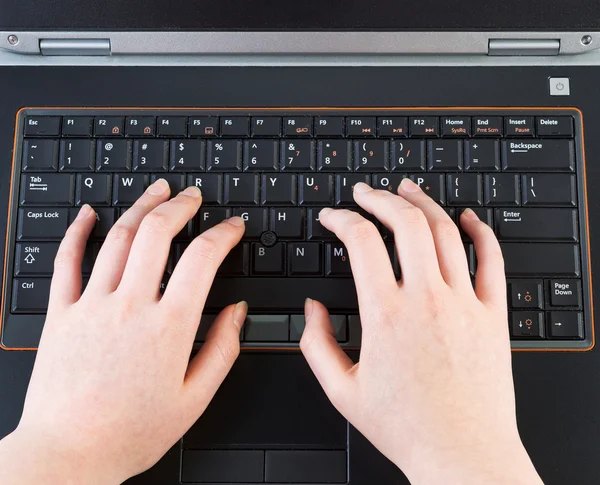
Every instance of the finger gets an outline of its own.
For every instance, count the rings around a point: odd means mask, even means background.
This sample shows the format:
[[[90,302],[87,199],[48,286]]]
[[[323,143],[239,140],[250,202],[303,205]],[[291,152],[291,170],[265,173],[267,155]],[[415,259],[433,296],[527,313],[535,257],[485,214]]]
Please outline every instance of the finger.
[[[483,303],[492,304],[499,308],[506,308],[506,282],[503,257],[499,243],[492,229],[478,218],[474,211],[468,209],[462,213],[460,221],[465,232],[470,236],[474,243],[478,263],[476,277],[476,295]]]
[[[185,379],[185,384],[193,407],[199,407],[198,411],[201,413],[213,397],[232,367],[240,352],[240,332],[246,317],[248,308],[247,303],[242,301],[236,305],[231,305],[224,309],[215,320],[209,331],[205,342],[197,355],[193,358],[188,367]]]
[[[354,364],[348,356],[341,348],[336,340],[334,330],[327,309],[318,301],[307,299],[305,305],[305,316],[306,326],[300,342],[300,348],[315,376],[333,405],[344,415],[347,408],[346,403],[351,401],[351,396],[353,392],[353,380],[350,372],[354,368]]]
[[[347,249],[360,306],[369,307],[374,304],[379,306],[397,290],[397,282],[395,278],[388,252],[378,231],[372,222],[367,220],[356,212],[348,210],[336,210],[325,208],[320,213],[319,218],[322,225],[334,233],[340,239]]]
[[[121,279],[130,251],[131,245],[141,222],[146,215],[169,197],[169,184],[163,179],[159,179],[149,187],[136,203],[119,218],[109,232],[96,259],[90,280],[86,288],[95,294],[99,292],[111,292],[116,289]]]
[[[244,232],[244,221],[239,217],[232,217],[215,226],[194,239],[181,257],[171,277],[161,300],[161,304],[170,306],[173,312],[181,312],[183,308],[188,312],[185,316],[186,321],[196,322],[200,320],[206,299],[218,269],[229,252],[239,243]],[[190,332],[196,331],[191,328]]]
[[[433,238],[425,216],[421,210],[403,198],[382,190],[375,190],[362,182],[354,186],[354,198],[359,205],[374,216],[393,232],[404,283],[411,284],[418,282],[430,281],[440,274]]]
[[[50,306],[57,305],[62,306],[71,304],[79,300],[81,293],[82,277],[81,279],[82,262],[86,248],[87,241],[96,221],[94,210],[87,203],[79,211],[76,218],[67,231],[60,245],[54,261],[54,270],[49,300]]]
[[[420,209],[426,218],[434,240],[440,271],[447,284],[453,287],[472,289],[468,268],[468,264],[464,248],[457,225],[453,222],[445,211],[434,200],[421,190],[419,186],[409,179],[404,179],[398,189],[399,195]]]
[[[201,191],[196,187],[188,187],[172,199],[158,206],[144,217],[135,236],[119,287],[125,291],[133,292],[143,295],[157,295],[159,285],[163,278],[173,238],[185,227],[198,210],[201,204]]]

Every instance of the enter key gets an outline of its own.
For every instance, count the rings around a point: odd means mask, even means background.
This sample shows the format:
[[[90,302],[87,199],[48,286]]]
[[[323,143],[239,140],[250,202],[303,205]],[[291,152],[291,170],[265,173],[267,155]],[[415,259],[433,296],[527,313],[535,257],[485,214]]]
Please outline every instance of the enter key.
[[[559,241],[578,242],[577,210],[573,209],[515,209],[511,209],[496,209],[496,233],[499,240],[504,241]]]

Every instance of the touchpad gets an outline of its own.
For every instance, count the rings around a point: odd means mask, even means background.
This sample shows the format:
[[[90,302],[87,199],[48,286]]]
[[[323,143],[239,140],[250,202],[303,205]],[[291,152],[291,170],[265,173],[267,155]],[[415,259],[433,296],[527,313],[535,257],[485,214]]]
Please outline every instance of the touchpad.
[[[183,444],[184,449],[226,449],[230,448],[264,450],[272,449],[303,450],[347,450],[347,422],[331,405],[301,354],[253,354],[247,353],[240,356],[235,366],[204,414],[184,437]]]

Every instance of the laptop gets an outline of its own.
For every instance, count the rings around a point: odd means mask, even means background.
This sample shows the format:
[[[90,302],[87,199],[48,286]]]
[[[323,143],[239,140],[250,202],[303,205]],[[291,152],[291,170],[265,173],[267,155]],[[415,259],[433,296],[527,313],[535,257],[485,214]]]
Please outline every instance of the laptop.
[[[355,208],[351,189],[359,180],[392,192],[406,176],[415,181],[456,220],[468,206],[496,231],[506,260],[510,333],[513,350],[534,358],[542,351],[553,362],[594,348],[591,267],[584,117],[591,116],[591,68],[571,66],[597,62],[595,51],[600,45],[600,10],[589,2],[571,1],[568,8],[551,8],[543,1],[415,2],[243,2],[77,1],[58,5],[0,0],[0,54],[3,100],[4,185],[6,236],[1,308],[0,365],[15,366],[2,388],[20,390],[6,401],[6,434],[15,423],[45,318],[53,260],[60,240],[81,205],[91,203],[98,215],[82,271],[88,277],[96,255],[112,225],[155,178],[166,177],[174,194],[189,184],[202,188],[204,204],[197,215],[174,241],[163,285],[192,238],[233,214],[246,220],[246,236],[224,262],[215,281],[195,340],[198,349],[220,308],[245,298],[251,310],[242,333],[242,355],[205,414],[156,467],[130,481],[135,484],[408,484],[400,471],[384,458],[332,408],[297,348],[304,326],[303,303],[307,295],[319,299],[329,308],[339,344],[357,361],[360,355],[361,329],[357,299],[345,247],[318,222],[321,207]],[[398,278],[402,278],[392,234],[377,222]],[[472,242],[462,235],[471,271],[474,276],[478,264]],[[579,470],[581,483],[589,483],[594,471]],[[527,367],[515,366],[517,381]]]

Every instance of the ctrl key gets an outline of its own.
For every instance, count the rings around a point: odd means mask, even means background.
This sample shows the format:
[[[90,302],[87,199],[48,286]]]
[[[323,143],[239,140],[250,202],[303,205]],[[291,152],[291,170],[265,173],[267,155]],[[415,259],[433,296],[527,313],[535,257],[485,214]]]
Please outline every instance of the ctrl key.
[[[12,307],[12,313],[46,313],[48,305],[51,279],[47,278],[33,278],[29,279],[21,278],[13,280]]]
[[[544,316],[543,312],[513,312],[510,317],[511,325],[511,337],[517,339],[540,339],[545,337],[544,326]]]

